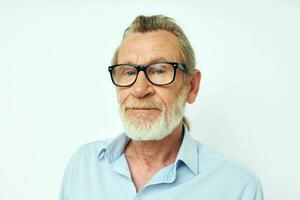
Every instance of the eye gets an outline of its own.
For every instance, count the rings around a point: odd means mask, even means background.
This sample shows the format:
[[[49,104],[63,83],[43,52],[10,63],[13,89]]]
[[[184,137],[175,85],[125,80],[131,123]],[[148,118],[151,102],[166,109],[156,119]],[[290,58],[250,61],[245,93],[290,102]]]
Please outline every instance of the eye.
[[[156,70],[155,68],[155,74],[162,74],[166,72],[164,71],[166,70],[162,69],[157,68]]]
[[[167,68],[166,68],[165,64],[155,64],[148,68],[148,72],[149,74],[153,74],[160,75],[166,73]]]
[[[132,76],[136,75],[136,70],[132,69],[127,69],[129,70],[124,70],[122,73],[123,76]]]
[[[124,77],[128,77],[135,76],[137,72],[137,71],[134,67],[125,65],[121,65],[123,66],[119,66],[115,68],[115,72],[117,76],[122,77],[120,76]]]

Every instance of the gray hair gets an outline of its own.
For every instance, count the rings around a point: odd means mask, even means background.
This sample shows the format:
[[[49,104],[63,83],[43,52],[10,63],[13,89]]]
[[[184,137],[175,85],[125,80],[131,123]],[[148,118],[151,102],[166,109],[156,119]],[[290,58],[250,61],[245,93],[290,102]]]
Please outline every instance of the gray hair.
[[[178,40],[180,54],[183,62],[187,67],[188,73],[186,74],[191,75],[195,68],[196,63],[194,51],[188,39],[179,25],[176,24],[175,20],[169,17],[161,15],[145,16],[141,15],[136,17],[129,27],[128,26],[124,32],[122,41],[128,36],[133,33],[143,33],[161,30],[167,31],[175,35]],[[115,52],[112,61],[112,65],[117,64],[120,45]],[[190,131],[190,124],[187,118],[184,116],[182,122],[186,127]]]

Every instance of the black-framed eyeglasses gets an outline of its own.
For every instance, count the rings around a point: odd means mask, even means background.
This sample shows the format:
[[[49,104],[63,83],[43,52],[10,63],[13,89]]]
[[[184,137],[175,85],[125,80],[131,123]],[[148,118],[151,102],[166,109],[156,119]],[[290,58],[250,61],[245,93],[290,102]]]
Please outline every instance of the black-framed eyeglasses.
[[[149,64],[141,66],[130,64],[120,64],[109,66],[108,69],[110,73],[111,79],[114,84],[119,87],[127,87],[132,85],[136,82],[139,72],[143,70],[148,81],[154,85],[161,86],[167,85],[172,83],[175,79],[177,68],[181,69],[186,73],[188,72],[187,65],[174,62],[157,62]]]

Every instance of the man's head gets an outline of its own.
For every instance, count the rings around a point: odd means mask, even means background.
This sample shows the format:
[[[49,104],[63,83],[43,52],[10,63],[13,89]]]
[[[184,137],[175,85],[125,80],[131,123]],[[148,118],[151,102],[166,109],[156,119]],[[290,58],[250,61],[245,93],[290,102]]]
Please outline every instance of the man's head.
[[[129,27],[125,30],[122,42],[116,51],[113,60],[113,64],[129,64],[116,67],[110,68],[113,80],[115,84],[119,82],[119,86],[127,86],[125,87],[117,87],[118,101],[120,105],[120,111],[126,134],[134,140],[160,140],[172,133],[175,128],[179,126],[182,122],[189,126],[185,118],[183,118],[185,103],[193,103],[198,93],[200,77],[200,72],[195,69],[195,59],[193,50],[187,38],[179,26],[170,18],[163,16],[152,16],[148,17],[142,16],[138,16]],[[121,78],[126,72],[126,82],[120,82]],[[136,66],[144,66],[142,68]]]
[[[183,63],[187,64],[189,75],[195,68],[196,63],[193,49],[188,39],[181,28],[177,25],[173,19],[162,15],[144,16],[140,16],[136,17],[129,27],[128,26],[124,32],[122,41],[132,33],[142,33],[153,32],[157,31],[162,30],[172,33],[176,37],[177,41],[178,49],[180,55]],[[112,60],[112,64],[117,64],[118,62],[119,46],[114,55]]]

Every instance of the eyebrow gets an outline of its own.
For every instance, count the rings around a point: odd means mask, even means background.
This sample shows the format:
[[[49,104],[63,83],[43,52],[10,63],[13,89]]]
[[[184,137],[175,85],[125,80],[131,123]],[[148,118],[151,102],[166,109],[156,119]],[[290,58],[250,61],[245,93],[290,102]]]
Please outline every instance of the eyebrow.
[[[162,57],[157,57],[153,59],[152,58],[150,62],[146,63],[147,64],[156,63],[154,62],[168,61],[166,58]],[[130,61],[124,63],[128,64],[137,65],[137,64]]]
[[[158,62],[162,61],[166,61],[168,60],[163,57],[158,57],[154,59],[152,59],[150,63]]]

